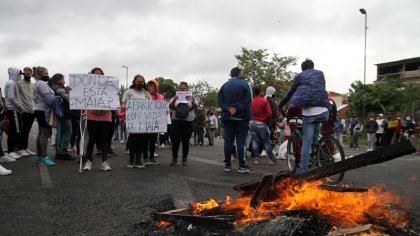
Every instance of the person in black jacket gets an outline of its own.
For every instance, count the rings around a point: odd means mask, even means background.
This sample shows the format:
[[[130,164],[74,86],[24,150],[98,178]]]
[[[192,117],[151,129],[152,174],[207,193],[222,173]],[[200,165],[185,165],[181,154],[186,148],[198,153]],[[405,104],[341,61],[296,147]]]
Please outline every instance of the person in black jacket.
[[[374,150],[376,131],[377,131],[379,127],[373,115],[374,114],[371,114],[369,120],[366,125],[367,138],[368,142],[368,147],[367,151],[372,151]]]

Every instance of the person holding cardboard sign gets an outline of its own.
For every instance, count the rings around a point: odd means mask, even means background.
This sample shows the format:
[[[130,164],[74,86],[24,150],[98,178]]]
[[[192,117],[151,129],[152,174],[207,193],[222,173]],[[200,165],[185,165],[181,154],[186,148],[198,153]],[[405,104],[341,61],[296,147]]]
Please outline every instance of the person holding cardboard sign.
[[[102,159],[101,169],[105,171],[110,171],[111,169],[110,165],[108,161],[108,139],[109,131],[111,126],[111,122],[112,116],[111,111],[107,110],[87,110],[86,115],[87,123],[87,127],[89,135],[89,138],[86,151],[87,151],[85,159],[84,170],[89,171],[92,169],[92,164],[93,160],[92,156],[95,143],[98,145],[101,151]],[[104,75],[104,74],[101,68],[93,68],[90,73],[100,75]]]
[[[148,151],[149,161],[144,164],[149,165],[156,165],[158,164],[154,157],[157,157],[158,155],[155,151],[155,146],[157,141],[158,133],[151,133],[149,134],[148,143]],[[159,83],[154,79],[147,82],[147,89],[150,94],[152,98],[152,100],[160,101],[164,101],[164,97],[163,95],[159,93]]]
[[[148,142],[149,134],[145,133],[129,133],[129,162],[127,166],[129,168],[144,168],[145,166],[141,159],[143,154],[144,161],[148,163],[148,153],[147,155],[148,148],[147,144]],[[151,100],[152,98],[148,91],[147,93],[145,82],[145,78],[141,75],[136,75],[134,78],[130,87],[123,95],[121,106],[121,108],[124,112],[126,109],[128,99],[129,100]]]
[[[189,149],[189,141],[192,135],[193,127],[194,113],[198,106],[195,102],[195,100],[188,91],[189,88],[187,82],[181,82],[179,85],[177,95],[172,98],[169,104],[169,108],[173,111],[171,119],[172,119],[171,129],[172,149],[172,161],[169,165],[173,166],[177,165],[178,153],[180,144],[182,141],[182,165],[187,167],[187,160]]]

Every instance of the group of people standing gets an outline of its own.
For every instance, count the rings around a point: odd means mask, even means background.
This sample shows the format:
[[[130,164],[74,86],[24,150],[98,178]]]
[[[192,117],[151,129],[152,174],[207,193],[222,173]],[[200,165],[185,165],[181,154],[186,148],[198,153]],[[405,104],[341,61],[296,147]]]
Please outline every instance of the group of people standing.
[[[83,162],[83,169],[88,172],[93,166],[93,152],[96,146],[98,153],[101,157],[101,170],[110,171],[111,167],[108,157],[112,153],[111,142],[115,128],[114,118],[124,122],[127,100],[150,100],[165,101],[164,96],[158,92],[159,84],[154,78],[146,83],[145,78],[139,74],[135,76],[130,87],[122,96],[121,107],[119,111],[101,110],[70,110],[69,97],[70,87],[65,85],[64,75],[57,73],[50,78],[47,68],[38,66],[31,68],[27,67],[22,71],[17,68],[8,68],[9,78],[5,88],[4,100],[0,100],[2,127],[1,132],[5,131],[7,135],[7,149],[8,153],[4,153],[0,144],[0,162],[13,162],[24,156],[35,156],[33,160],[47,166],[55,165],[56,160],[76,160],[77,156],[72,155],[69,150],[70,140],[74,140],[73,145],[78,149],[77,154],[83,148],[84,155],[79,160]],[[189,140],[192,134],[194,114],[198,106],[193,96],[187,104],[186,116],[179,116],[183,111],[178,112],[180,106],[176,95],[168,102],[169,116],[168,128],[171,132],[172,148],[172,160],[171,165],[177,165],[179,147],[182,142],[182,164],[186,167],[189,148]],[[127,142],[129,157],[127,167],[143,168],[147,165],[156,165],[159,163],[154,159],[158,133],[144,134],[130,133]],[[36,118],[38,126],[38,132],[36,140],[36,152],[31,151],[28,147],[29,133]],[[48,140],[52,135],[52,127],[56,127],[55,150],[55,156],[51,158],[48,152]],[[104,75],[103,69],[97,67],[90,70],[90,74]],[[13,172],[0,165],[0,175],[8,175]],[[188,91],[188,85],[185,81],[178,86],[179,91]],[[87,145],[79,147],[80,139],[87,136]],[[35,82],[31,83],[33,77]]]
[[[401,119],[401,115],[398,113],[394,115],[388,113],[385,118],[380,112],[375,119],[374,113],[369,115],[369,119],[363,127],[363,125],[355,114],[350,118],[349,122],[350,140],[350,148],[359,148],[359,138],[363,130],[366,129],[368,145],[367,151],[372,151],[376,149],[381,147],[388,146],[395,142],[399,142],[405,139],[410,140],[415,136],[416,130],[416,124],[411,115],[408,114],[404,120]]]
[[[275,89],[268,87],[266,93],[266,98],[263,98],[261,88],[257,86],[252,89],[246,80],[241,77],[241,70],[236,67],[231,70],[231,79],[224,84],[221,88],[218,95],[218,103],[221,109],[221,117],[224,127],[224,148],[225,164],[224,171],[229,173],[232,169],[231,158],[233,151],[233,144],[236,139],[236,151],[239,162],[238,173],[250,173],[254,172],[248,165],[245,154],[246,150],[246,140],[249,130],[251,134],[251,145],[255,164],[259,164],[260,146],[263,146],[270,159],[268,164],[275,164],[275,158],[272,149],[270,137],[279,122],[277,122],[278,117],[272,115],[277,113],[277,107],[281,109],[288,103],[288,113],[291,114],[301,113],[303,118],[303,135],[302,162],[299,171],[304,172],[308,171],[308,165],[309,155],[311,151],[317,144],[317,139],[320,127],[320,123],[328,119],[332,107],[328,98],[328,94],[325,88],[325,79],[322,71],[315,70],[313,60],[307,59],[301,64],[302,72],[296,75],[292,83],[290,90],[283,96],[277,106],[272,100]]]

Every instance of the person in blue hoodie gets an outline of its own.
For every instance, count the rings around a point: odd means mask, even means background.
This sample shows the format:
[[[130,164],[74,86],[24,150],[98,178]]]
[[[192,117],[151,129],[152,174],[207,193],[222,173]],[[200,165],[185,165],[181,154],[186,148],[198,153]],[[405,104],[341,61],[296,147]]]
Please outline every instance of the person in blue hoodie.
[[[249,122],[251,118],[251,110],[252,92],[248,82],[241,78],[240,77],[241,71],[237,66],[230,71],[231,79],[224,83],[220,89],[217,100],[221,110],[221,117],[224,127],[224,147],[225,165],[224,172],[231,172],[231,158],[234,141],[236,137],[237,154],[239,165],[238,173],[252,173],[253,171],[248,166],[245,155],[246,145],[245,143],[249,128]]]
[[[296,75],[292,83],[290,90],[284,95],[279,104],[280,109],[289,102],[288,110],[291,111],[302,109],[303,120],[303,144],[301,153],[302,159],[300,166],[300,172],[303,173],[308,171],[308,163],[311,150],[314,150],[318,143],[318,136],[320,128],[320,123],[327,120],[329,116],[329,110],[331,110],[331,105],[328,98],[328,94],[325,87],[325,80],[323,72],[319,70],[315,70],[313,61],[307,58],[301,65],[302,72]]]

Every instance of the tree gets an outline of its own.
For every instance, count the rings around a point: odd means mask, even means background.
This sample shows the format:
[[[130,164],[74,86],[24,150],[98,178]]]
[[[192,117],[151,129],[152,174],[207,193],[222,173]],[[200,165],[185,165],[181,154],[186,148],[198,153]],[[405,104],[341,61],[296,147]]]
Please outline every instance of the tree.
[[[218,107],[217,97],[219,92],[218,89],[212,89],[212,90],[208,92],[203,96],[202,101],[203,106],[207,108],[212,107]]]
[[[275,52],[271,58],[266,49],[252,50],[242,47],[242,51],[240,55],[235,55],[235,57],[238,61],[238,67],[242,69],[242,74],[246,80],[250,82],[251,86],[261,86],[264,92],[266,87],[271,86],[275,88],[277,94],[282,94],[287,91],[290,86],[291,80],[296,74],[288,69],[291,66],[296,66],[297,57],[293,56],[287,56],[283,57],[276,53]]]
[[[166,79],[162,77],[157,77],[156,80],[159,84],[159,93],[163,94],[165,98],[166,99],[170,99],[175,96],[178,86],[172,79]]]
[[[189,87],[189,89],[192,93],[194,97],[199,105],[204,105],[203,99],[206,95],[208,93],[213,90],[214,90],[214,88],[208,84],[208,82],[204,80],[200,80],[195,83],[191,84]]]
[[[365,104],[365,116],[372,112],[376,114],[381,113],[391,113],[402,112],[406,113],[408,111],[407,107],[413,105],[409,101],[419,98],[420,85],[405,84],[400,80],[390,80],[372,84],[364,84],[360,81],[357,81],[351,84],[351,88],[349,90],[349,97],[351,112],[361,115],[363,111],[363,101]]]
[[[123,95],[127,90],[127,89],[124,85],[120,85],[120,88],[118,93],[120,102],[121,104]]]

